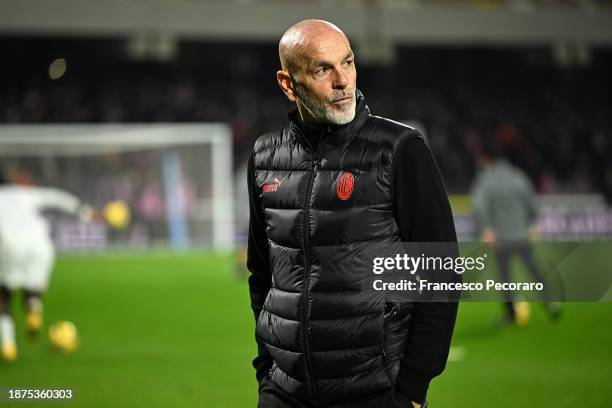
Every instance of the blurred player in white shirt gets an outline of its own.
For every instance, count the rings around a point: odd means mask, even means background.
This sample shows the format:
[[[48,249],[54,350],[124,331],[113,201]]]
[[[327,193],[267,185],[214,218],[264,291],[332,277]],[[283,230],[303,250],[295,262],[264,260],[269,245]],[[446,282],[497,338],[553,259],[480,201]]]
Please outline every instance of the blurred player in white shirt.
[[[78,198],[67,192],[53,188],[21,186],[10,184],[9,185],[0,173],[0,324],[1,358],[6,361],[14,361],[17,356],[14,323],[10,309],[11,295],[18,290],[24,290],[24,297],[26,305],[26,328],[33,337],[42,329],[42,296],[47,289],[55,256],[55,252],[50,236],[49,224],[42,214],[43,209],[56,210],[79,216],[84,220],[90,220],[92,212],[90,207],[82,204]]]

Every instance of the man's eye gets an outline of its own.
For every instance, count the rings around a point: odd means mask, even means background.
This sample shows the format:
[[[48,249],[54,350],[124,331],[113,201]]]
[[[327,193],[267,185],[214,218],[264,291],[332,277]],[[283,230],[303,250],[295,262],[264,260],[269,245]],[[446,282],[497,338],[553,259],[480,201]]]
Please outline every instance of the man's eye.
[[[315,72],[316,75],[320,75],[325,74],[328,70],[328,68],[322,67],[320,68],[318,68]]]
[[[346,60],[345,63],[346,65],[350,65],[354,62],[353,61],[351,58],[350,60]]]

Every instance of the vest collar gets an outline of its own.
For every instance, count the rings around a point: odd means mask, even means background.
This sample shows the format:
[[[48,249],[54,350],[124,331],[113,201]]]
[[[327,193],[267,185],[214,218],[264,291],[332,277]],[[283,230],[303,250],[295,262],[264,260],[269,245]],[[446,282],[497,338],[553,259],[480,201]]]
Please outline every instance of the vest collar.
[[[297,107],[288,113],[291,128],[304,139],[307,146],[311,144],[308,141],[310,135],[322,136],[321,135],[333,137],[334,141],[346,140],[352,138],[365,123],[370,115],[370,112],[362,92],[357,88],[355,92],[356,100],[356,111],[354,119],[349,123],[342,125],[320,124],[305,123],[301,120]],[[322,143],[324,138],[320,138],[318,144]]]

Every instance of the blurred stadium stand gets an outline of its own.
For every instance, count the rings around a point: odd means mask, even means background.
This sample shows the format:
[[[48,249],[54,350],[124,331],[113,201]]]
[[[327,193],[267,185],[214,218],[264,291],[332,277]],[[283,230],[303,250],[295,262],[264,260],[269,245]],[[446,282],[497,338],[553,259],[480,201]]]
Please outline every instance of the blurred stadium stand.
[[[415,123],[424,128],[451,193],[467,193],[474,176],[481,142],[487,138],[499,138],[510,147],[512,158],[527,171],[541,193],[601,193],[612,202],[612,83],[612,0],[510,0],[418,1],[414,0],[281,2],[277,0],[193,1],[151,0],[143,3],[120,0],[106,2],[63,0],[43,4],[33,0],[12,1],[0,0],[0,45],[4,70],[0,82],[0,122],[8,123],[195,122],[227,122],[233,129],[236,167],[243,163],[255,138],[263,132],[283,127],[290,107],[278,88],[274,77],[278,67],[276,43],[283,30],[306,15],[333,20],[347,32],[357,50],[358,83],[374,113]]]
[[[401,47],[397,52],[397,62],[391,66],[359,66],[359,84],[376,114],[422,123],[437,157],[451,192],[466,192],[475,172],[479,142],[482,138],[497,136],[512,146],[516,160],[529,172],[541,192],[605,192],[610,198],[610,148],[612,100],[609,74],[612,70],[612,53],[606,50],[591,50],[587,61],[571,67],[559,67],[550,49],[434,48]],[[193,122],[220,121],[232,124],[238,164],[243,160],[255,138],[263,132],[283,126],[289,105],[277,88],[274,76],[277,65],[275,44],[181,43],[179,55],[169,63],[133,61],[128,59],[123,41],[99,40],[3,38],[0,42],[4,55],[4,75],[0,81],[0,120],[5,123],[110,122]],[[57,80],[49,80],[48,66],[58,56],[67,60],[67,73]]]

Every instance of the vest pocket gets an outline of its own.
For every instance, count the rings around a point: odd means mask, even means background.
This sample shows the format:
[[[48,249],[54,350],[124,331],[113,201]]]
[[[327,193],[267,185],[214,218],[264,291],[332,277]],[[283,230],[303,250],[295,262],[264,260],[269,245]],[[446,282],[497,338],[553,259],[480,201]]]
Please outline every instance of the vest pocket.
[[[383,320],[383,336],[384,340],[383,347],[383,352],[386,369],[392,383],[395,383],[399,370],[400,361],[405,351],[410,328],[410,324],[413,306],[411,303],[388,302],[385,305],[385,310]]]

